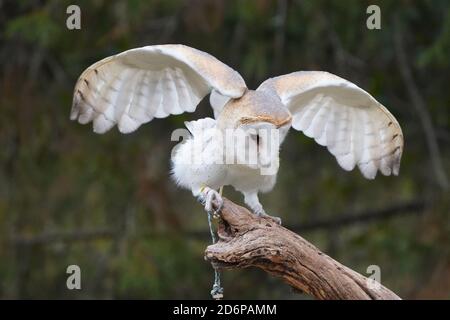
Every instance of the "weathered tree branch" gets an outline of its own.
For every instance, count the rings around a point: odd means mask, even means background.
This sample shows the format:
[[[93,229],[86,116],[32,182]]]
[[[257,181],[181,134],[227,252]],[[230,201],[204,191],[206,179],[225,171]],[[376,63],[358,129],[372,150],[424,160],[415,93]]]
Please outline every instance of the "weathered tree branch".
[[[205,252],[205,258],[219,268],[236,268],[257,267],[274,276],[278,277],[294,288],[311,295],[318,299],[400,299],[396,294],[381,285],[374,286],[370,280],[336,261],[295,233],[275,223],[272,219],[264,217],[258,217],[242,207],[235,204],[228,199],[224,199],[224,205],[221,211],[218,231],[219,241],[215,244],[208,246]]]

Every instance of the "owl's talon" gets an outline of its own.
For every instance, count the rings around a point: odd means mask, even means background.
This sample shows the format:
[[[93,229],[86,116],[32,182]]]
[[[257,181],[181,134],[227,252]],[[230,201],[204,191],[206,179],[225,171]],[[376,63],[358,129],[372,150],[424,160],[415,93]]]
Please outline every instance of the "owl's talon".
[[[274,220],[277,224],[282,225],[282,221],[280,217],[272,216],[269,215],[267,216]]]
[[[268,214],[264,213],[262,214],[258,214],[258,216],[268,218],[272,220],[276,223],[280,225],[281,225],[281,218],[279,217],[272,216]]]
[[[261,214],[257,214],[259,215],[257,216],[264,217],[268,218],[272,220],[276,223],[280,225],[282,224],[282,221],[280,217],[272,216],[265,213]]]
[[[268,218],[272,220],[276,223],[280,225],[282,224],[282,222],[281,218],[274,216],[268,215],[261,207],[261,210],[257,210],[256,209],[255,214],[260,217],[264,217]]]
[[[212,215],[214,219],[219,219],[220,217],[220,211],[222,210],[223,206],[224,202],[223,204],[223,200],[224,199],[220,198],[219,203],[217,208],[213,213]]]
[[[212,213],[213,218],[217,218],[219,217],[219,213],[223,206],[223,200],[220,194],[215,190],[208,187],[204,187],[201,191],[199,198],[204,205],[205,210],[209,213]],[[213,210],[213,202],[216,201],[218,206],[216,210]]]

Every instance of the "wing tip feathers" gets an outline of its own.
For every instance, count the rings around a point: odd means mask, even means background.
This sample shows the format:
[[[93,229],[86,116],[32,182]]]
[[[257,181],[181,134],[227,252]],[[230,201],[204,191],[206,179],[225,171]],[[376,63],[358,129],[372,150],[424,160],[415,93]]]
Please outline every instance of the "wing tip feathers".
[[[98,134],[102,134],[106,132],[111,129],[114,125],[115,123],[112,121],[108,119],[102,114],[100,114],[94,119],[93,124],[93,131]]]
[[[118,128],[120,132],[126,134],[131,133],[138,129],[138,127],[141,125],[138,122],[126,114],[124,114],[121,118],[118,124]]]

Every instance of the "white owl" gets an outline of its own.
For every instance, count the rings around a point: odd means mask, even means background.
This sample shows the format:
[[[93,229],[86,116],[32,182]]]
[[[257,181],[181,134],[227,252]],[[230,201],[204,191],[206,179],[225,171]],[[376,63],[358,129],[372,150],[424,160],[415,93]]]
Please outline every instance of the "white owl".
[[[392,114],[368,93],[354,84],[333,74],[320,71],[301,71],[268,79],[255,90],[248,89],[243,79],[238,73],[209,54],[183,45],[157,45],[133,49],[104,59],[87,68],[80,76],[75,87],[71,118],[85,124],[92,121],[95,133],[104,133],[117,124],[121,133],[129,133],[153,119],[194,111],[201,100],[209,93],[215,119],[207,118],[185,123],[191,136],[179,145],[172,157],[172,170],[174,178],[180,186],[190,189],[194,196],[200,197],[205,203],[205,209],[210,213],[214,198],[221,204],[222,198],[218,190],[228,184],[243,193],[246,203],[257,215],[266,215],[258,197],[258,192],[269,192],[274,186],[278,169],[278,150],[290,126],[302,132],[330,151],[343,169],[350,171],[357,165],[364,176],[369,179],[374,179],[379,169],[383,175],[398,175],[403,147],[403,136],[400,126]],[[256,145],[257,161],[252,163],[243,161],[223,161],[229,151],[222,152],[224,136],[230,132],[234,133],[239,130],[246,135],[245,143],[233,146],[238,160],[252,145]],[[269,135],[259,134],[265,131],[278,133],[274,145],[268,143]],[[193,150],[200,157],[203,161],[191,161]],[[261,171],[262,166],[274,169],[268,174]],[[205,135],[205,130],[210,130],[213,134]]]

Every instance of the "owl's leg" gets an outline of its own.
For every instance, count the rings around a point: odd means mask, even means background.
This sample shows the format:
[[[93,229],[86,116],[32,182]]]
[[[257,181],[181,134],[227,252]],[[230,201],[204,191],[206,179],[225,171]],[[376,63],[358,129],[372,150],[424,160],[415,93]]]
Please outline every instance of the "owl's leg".
[[[206,187],[202,187],[198,193],[198,198],[200,202],[204,204],[205,209],[208,213],[212,213],[215,218],[218,214],[218,210],[219,212],[223,205],[223,200],[221,194],[215,190],[205,186]],[[217,200],[219,207],[213,212],[213,200]]]
[[[277,223],[281,225],[281,220],[279,217],[275,217],[267,214],[263,208],[262,205],[259,200],[257,192],[243,192],[244,196],[244,200],[247,205],[251,208],[256,215],[270,218],[276,222]]]

